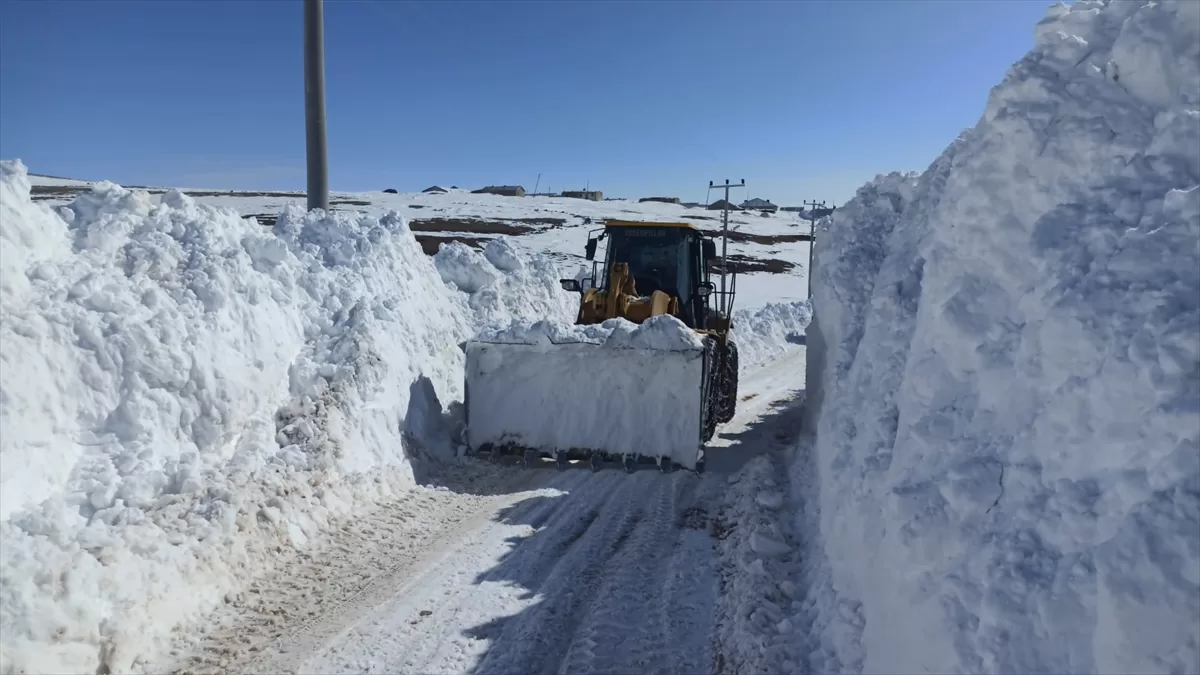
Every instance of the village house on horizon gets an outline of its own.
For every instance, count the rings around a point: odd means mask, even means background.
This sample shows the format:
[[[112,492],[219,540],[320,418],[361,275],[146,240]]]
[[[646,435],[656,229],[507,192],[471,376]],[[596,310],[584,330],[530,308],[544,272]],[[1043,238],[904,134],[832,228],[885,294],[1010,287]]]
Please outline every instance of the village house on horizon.
[[[523,186],[511,186],[505,185],[503,186],[489,186],[472,191],[473,194],[491,194],[503,196],[509,196],[524,197],[526,192]]]
[[[774,204],[767,199],[754,198],[745,200],[741,205],[741,209],[754,210],[762,212],[774,213],[779,210],[779,206]]]
[[[718,210],[741,211],[742,209],[738,206],[724,199],[720,199],[714,202],[705,207],[709,210]]]

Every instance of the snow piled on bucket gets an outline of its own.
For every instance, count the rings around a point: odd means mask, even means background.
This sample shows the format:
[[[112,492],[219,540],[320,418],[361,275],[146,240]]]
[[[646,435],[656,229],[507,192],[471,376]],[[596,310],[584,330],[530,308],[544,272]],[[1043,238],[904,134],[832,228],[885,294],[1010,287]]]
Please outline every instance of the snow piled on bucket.
[[[1053,7],[1036,29],[1036,46],[991,93],[985,115],[920,176],[895,174],[875,180],[823,224],[818,239],[813,323],[808,329],[810,414],[818,416],[814,483],[800,461],[793,470],[794,490],[818,492],[820,524],[805,536],[829,562],[830,584],[811,583],[812,630],[822,638],[807,658],[813,672],[1199,672],[1200,651],[1200,154],[1200,2],[1081,2]]]
[[[535,345],[590,344],[615,349],[642,349],[672,351],[703,350],[703,341],[699,335],[674,316],[664,315],[649,318],[641,324],[636,324],[623,318],[609,319],[599,324],[579,325],[564,321],[539,321],[531,324],[515,322],[506,327],[481,332],[476,339],[486,343]]]
[[[459,345],[479,326],[569,308],[574,298],[557,286],[558,272],[544,260],[528,260],[501,244],[475,264],[497,271],[468,295],[443,282],[401,218],[284,212],[273,230],[173,191],[158,199],[105,182],[57,211],[31,201],[28,175],[19,160],[0,163],[0,428],[0,670],[7,672],[127,672],[151,657],[172,629],[193,619],[272,564],[277,547],[301,547],[334,519],[414,486],[411,462],[419,453],[449,453],[450,438],[434,437],[446,403],[461,400],[464,357]]]

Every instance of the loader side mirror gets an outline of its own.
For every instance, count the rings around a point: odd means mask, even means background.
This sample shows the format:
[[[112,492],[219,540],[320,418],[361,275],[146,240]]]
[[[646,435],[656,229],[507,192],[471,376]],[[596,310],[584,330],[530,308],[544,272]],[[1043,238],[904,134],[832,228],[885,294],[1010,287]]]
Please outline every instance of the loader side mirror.
[[[587,260],[594,260],[598,241],[597,239],[589,239],[585,247],[585,256]]]
[[[715,289],[715,285],[711,282],[704,282],[697,287],[697,294],[700,298],[707,299]]]
[[[702,254],[705,260],[706,261],[710,261],[716,258],[716,251],[715,242],[711,239],[704,239],[702,242]]]
[[[578,280],[574,279],[561,279],[560,282],[562,289],[569,292],[581,292],[581,286]]]

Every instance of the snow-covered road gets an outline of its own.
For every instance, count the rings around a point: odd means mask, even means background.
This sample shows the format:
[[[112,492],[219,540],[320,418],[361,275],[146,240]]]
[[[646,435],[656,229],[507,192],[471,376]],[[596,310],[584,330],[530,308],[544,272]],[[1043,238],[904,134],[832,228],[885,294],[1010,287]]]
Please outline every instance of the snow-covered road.
[[[795,432],[795,410],[803,384],[804,348],[796,347],[743,380],[741,412],[713,442],[708,473],[675,472],[666,476],[648,467],[629,476],[616,469],[593,473],[582,467],[560,472],[550,462],[531,470],[473,462],[424,476],[429,487],[346,525],[301,556],[281,562],[277,572],[213,614],[203,635],[176,650],[175,672],[357,672],[464,673],[713,672],[723,660],[716,626],[724,610],[721,596],[722,556],[717,543],[733,525],[720,522],[727,477],[755,454],[790,443]]]

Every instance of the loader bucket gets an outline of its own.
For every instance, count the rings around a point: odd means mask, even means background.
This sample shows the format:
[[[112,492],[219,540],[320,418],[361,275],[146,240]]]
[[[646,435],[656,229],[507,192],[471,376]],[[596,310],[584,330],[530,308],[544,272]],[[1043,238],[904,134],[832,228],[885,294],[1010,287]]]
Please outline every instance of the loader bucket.
[[[643,458],[667,458],[680,467],[695,469],[702,455],[706,372],[705,349],[620,348],[580,342],[521,344],[474,341],[466,344],[466,441],[472,451],[531,449],[545,456],[564,451],[571,459],[584,459],[596,454],[608,459],[632,454]]]

